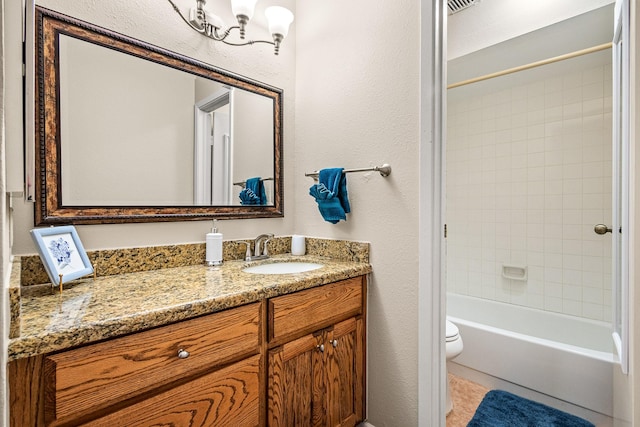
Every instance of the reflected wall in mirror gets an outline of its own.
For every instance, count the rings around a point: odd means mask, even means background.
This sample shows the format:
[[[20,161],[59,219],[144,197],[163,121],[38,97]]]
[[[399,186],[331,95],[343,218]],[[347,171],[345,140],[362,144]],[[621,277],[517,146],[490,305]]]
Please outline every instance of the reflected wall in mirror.
[[[140,222],[222,218],[282,217],[282,91],[278,89],[42,8],[36,10],[37,47],[36,62],[36,224]],[[252,185],[257,177],[265,197],[254,205],[239,197],[248,180]]]

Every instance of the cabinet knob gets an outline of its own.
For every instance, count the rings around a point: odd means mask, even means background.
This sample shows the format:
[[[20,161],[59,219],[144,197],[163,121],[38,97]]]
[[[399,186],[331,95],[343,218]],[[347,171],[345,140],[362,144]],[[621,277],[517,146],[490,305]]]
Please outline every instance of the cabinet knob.
[[[336,348],[338,344],[338,340],[337,339],[333,339],[335,340],[330,341],[333,347]]]
[[[179,359],[185,359],[189,357],[190,353],[187,351],[183,349],[179,349],[177,355]]]
[[[321,345],[317,345],[317,349],[321,352],[324,353],[324,344],[319,344]]]

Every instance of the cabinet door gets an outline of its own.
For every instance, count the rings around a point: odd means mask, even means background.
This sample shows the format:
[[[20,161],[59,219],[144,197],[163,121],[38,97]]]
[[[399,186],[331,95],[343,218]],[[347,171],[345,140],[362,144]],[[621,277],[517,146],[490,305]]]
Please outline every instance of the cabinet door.
[[[325,364],[326,372],[328,421],[327,426],[353,427],[363,419],[364,371],[364,337],[363,322],[361,318],[352,318],[335,325],[332,331],[327,332],[327,347]]]
[[[101,427],[125,426],[130,427],[161,426],[188,427],[253,427],[259,425],[260,393],[259,378],[260,356],[256,355],[162,393],[87,423],[82,426]]]
[[[269,369],[268,380],[268,414],[267,421],[269,426],[326,426],[326,410],[324,404],[325,395],[323,357],[323,333],[305,335],[296,340],[287,343],[270,351],[268,362]]]

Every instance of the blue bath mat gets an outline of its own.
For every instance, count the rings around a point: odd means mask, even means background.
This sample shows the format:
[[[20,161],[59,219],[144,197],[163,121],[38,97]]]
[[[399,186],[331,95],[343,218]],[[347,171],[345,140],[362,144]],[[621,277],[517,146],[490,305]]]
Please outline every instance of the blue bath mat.
[[[595,427],[591,422],[540,403],[529,400],[501,390],[492,390],[486,394],[467,427]]]

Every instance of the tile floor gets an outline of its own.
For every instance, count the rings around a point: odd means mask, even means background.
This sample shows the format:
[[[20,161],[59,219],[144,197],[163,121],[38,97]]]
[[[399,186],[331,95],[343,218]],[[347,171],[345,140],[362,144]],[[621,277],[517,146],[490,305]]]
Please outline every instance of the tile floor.
[[[446,423],[446,427],[466,427],[468,423],[474,415],[476,409],[489,389],[465,379],[449,374],[449,378],[451,390],[451,394],[454,405],[452,412],[447,416]]]

